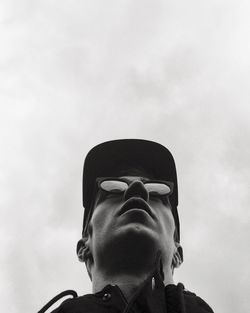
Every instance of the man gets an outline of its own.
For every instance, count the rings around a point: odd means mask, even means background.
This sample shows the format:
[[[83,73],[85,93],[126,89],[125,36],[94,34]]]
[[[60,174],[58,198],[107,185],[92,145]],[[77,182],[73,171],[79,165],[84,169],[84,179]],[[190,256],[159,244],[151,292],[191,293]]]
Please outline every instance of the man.
[[[53,313],[67,313],[94,312],[107,313],[111,312],[132,313],[146,312],[151,313],[204,313],[213,312],[211,308],[200,298],[193,293],[186,291],[182,284],[175,285],[173,281],[174,269],[183,262],[183,253],[180,244],[180,228],[177,208],[178,204],[178,191],[176,171],[174,160],[170,152],[163,146],[155,142],[135,139],[126,139],[105,142],[93,148],[88,154],[85,160],[83,175],[83,204],[85,209],[84,216],[82,237],[77,244],[77,252],[79,260],[85,262],[88,273],[92,282],[93,294],[66,300]]]

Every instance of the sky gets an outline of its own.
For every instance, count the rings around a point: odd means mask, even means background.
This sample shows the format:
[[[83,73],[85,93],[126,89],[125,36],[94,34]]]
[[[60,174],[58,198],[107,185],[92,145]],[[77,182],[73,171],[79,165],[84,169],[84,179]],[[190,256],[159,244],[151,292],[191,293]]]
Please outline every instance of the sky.
[[[214,310],[221,313],[249,312],[249,265],[250,205],[249,181],[250,177],[250,106],[250,80],[249,1],[223,0],[200,1],[144,0],[77,1],[1,0],[0,5],[0,143],[1,147],[0,162],[1,214],[0,221],[1,267],[0,278],[1,310],[12,313],[37,311],[56,294],[66,289],[75,289],[79,295],[91,293],[91,284],[83,264],[78,262],[75,251],[77,242],[80,238],[83,212],[81,194],[82,165],[87,152],[95,145],[106,140],[122,138],[139,138],[157,141],[169,148],[175,157],[179,184],[179,212],[181,223],[181,241],[184,251],[184,263],[175,272],[174,281],[184,283],[185,287],[205,299]]]

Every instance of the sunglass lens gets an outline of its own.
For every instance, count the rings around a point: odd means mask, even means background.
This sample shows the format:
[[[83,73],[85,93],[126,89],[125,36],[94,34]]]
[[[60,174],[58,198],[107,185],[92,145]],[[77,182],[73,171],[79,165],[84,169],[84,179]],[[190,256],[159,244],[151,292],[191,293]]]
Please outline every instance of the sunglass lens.
[[[119,193],[124,192],[127,188],[127,183],[123,182],[124,181],[112,180],[105,180],[100,183],[100,187],[105,191],[113,193]]]
[[[153,183],[146,183],[145,186],[148,192],[152,195],[161,195],[159,196],[168,195],[171,191],[171,190],[169,186],[167,184],[161,183],[151,182]]]

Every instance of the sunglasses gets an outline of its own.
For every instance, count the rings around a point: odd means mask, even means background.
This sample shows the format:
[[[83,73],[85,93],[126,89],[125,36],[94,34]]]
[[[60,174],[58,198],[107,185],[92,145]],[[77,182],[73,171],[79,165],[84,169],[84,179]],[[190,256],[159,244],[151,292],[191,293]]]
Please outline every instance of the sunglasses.
[[[96,185],[94,195],[98,189],[111,194],[123,195],[129,187],[132,182],[128,181],[124,179],[113,177],[101,177],[96,179]],[[142,178],[140,180],[149,194],[149,196],[156,197],[162,197],[171,195],[173,191],[174,186],[173,182],[157,180],[153,180]],[[86,231],[93,212],[93,203],[89,212],[87,219],[86,224],[83,231],[85,234],[85,230]]]
[[[118,178],[111,177],[107,177],[103,178],[97,178],[97,187],[103,191],[114,194],[124,194],[129,187],[132,182],[128,182],[127,180]],[[140,181],[143,183],[144,187],[151,196],[166,196],[170,195],[173,191],[173,187],[174,185],[172,182],[156,180],[141,179]]]

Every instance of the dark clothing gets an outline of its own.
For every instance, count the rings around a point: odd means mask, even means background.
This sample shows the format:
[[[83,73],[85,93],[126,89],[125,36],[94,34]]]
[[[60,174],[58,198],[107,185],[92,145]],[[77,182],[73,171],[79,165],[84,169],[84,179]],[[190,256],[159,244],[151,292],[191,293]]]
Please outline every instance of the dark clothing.
[[[136,300],[130,309],[126,309],[129,305],[120,290],[118,286],[114,286],[108,285],[101,291],[95,294],[90,294],[73,299],[66,300],[60,307],[53,311],[53,313],[126,313],[124,312],[138,313],[211,313],[214,311],[200,298],[193,293],[183,290],[183,285],[181,284],[176,285],[169,285],[165,287],[164,298],[159,295],[153,298],[145,294],[141,294]]]
[[[185,290],[183,285],[180,282],[177,286],[173,284],[165,286],[163,282],[164,276],[160,253],[157,254],[154,268],[145,281],[140,285],[135,293],[129,301],[127,301],[119,287],[116,285],[108,285],[101,290],[101,291],[94,294],[89,294],[71,299],[66,300],[56,309],[51,313],[214,313],[207,303],[193,293]],[[44,313],[50,305],[49,303],[37,313]],[[69,291],[73,296],[77,295],[74,291]],[[57,301],[57,296],[55,298]]]
[[[73,299],[69,299],[65,301],[55,310],[51,313],[214,313],[207,303],[193,293],[185,290],[183,285],[180,282],[177,286],[173,284],[164,286],[160,271],[157,270],[152,273],[138,289],[128,303],[118,285],[108,285],[101,291],[94,294],[89,294],[79,297]]]

